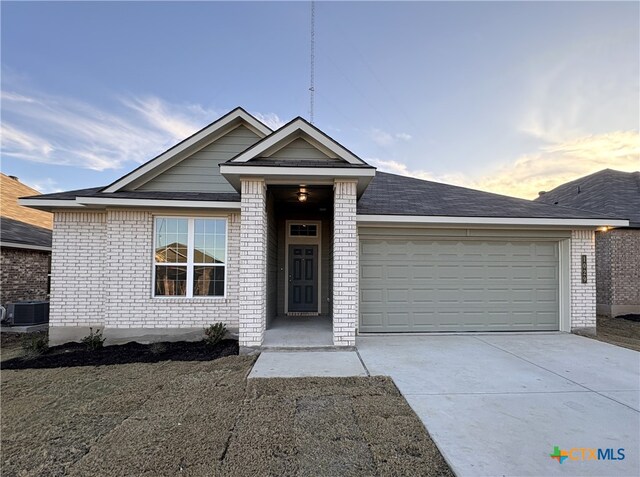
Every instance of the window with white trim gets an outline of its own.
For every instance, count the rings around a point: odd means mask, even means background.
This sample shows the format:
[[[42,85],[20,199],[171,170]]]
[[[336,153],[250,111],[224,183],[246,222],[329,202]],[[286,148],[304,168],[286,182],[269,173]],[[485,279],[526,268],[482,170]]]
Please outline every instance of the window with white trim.
[[[225,218],[190,218],[156,217],[154,223],[154,296],[176,296],[191,297],[214,296],[221,297],[225,295],[227,223]]]

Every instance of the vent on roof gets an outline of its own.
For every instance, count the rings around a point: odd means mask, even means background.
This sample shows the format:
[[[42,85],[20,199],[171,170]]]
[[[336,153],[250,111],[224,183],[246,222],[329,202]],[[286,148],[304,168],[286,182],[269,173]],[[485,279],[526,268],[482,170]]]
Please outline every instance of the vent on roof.
[[[544,196],[542,195],[546,194],[546,191],[539,191],[539,197]]]

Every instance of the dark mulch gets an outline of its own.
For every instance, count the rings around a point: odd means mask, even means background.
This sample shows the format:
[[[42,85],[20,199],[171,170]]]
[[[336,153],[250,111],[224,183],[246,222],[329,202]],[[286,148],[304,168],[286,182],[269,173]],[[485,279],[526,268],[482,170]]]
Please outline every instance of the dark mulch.
[[[107,346],[98,350],[90,350],[82,343],[67,343],[63,345],[51,347],[42,355],[18,357],[3,361],[0,365],[3,370],[14,369],[35,369],[86,366],[95,366],[137,363],[154,363],[164,361],[208,361],[227,356],[238,355],[238,342],[234,340],[224,340],[214,346],[210,345],[203,341],[195,342],[167,342],[148,344],[143,344],[132,342],[121,345]]]
[[[628,314],[624,315],[619,315],[615,318],[618,319],[623,319],[635,322],[640,322],[640,314]]]
[[[618,346],[623,347],[637,351],[640,351],[640,321],[634,319],[630,319],[619,316],[614,318],[603,316],[597,316],[597,320],[596,335],[588,334],[584,334],[584,336]],[[575,334],[583,334],[578,331]]]

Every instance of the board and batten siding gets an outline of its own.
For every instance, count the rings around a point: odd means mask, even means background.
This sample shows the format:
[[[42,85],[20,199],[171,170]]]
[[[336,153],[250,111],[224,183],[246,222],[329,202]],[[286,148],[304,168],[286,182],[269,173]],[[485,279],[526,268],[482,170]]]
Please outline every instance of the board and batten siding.
[[[269,155],[264,156],[272,159],[289,160],[313,160],[336,161],[340,161],[340,159],[330,157],[302,138],[297,138],[285,146]]]
[[[196,152],[161,174],[137,188],[137,190],[146,191],[219,192],[237,192],[220,173],[219,164],[227,161],[254,144],[260,140],[259,136],[244,126],[239,126],[220,138]]]

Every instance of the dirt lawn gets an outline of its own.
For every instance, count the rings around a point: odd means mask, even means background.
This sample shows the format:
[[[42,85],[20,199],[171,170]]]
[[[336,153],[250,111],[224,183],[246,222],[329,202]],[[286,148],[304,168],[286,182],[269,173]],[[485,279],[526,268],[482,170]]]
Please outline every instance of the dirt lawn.
[[[266,476],[453,475],[419,420],[390,380],[385,378],[342,378],[246,380],[254,358],[233,356],[206,362],[179,362],[143,363],[90,367],[13,370],[2,370],[1,443],[2,476],[29,475],[173,476],[177,475]]]
[[[597,336],[589,335],[583,335],[585,336],[615,345],[631,349],[636,351],[640,351],[640,322],[636,322],[618,317],[616,318],[611,318],[603,316],[597,316]]]

